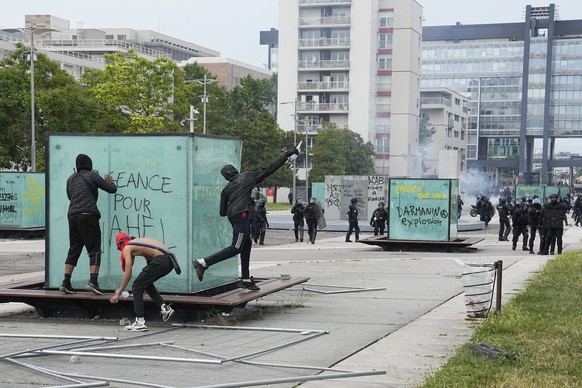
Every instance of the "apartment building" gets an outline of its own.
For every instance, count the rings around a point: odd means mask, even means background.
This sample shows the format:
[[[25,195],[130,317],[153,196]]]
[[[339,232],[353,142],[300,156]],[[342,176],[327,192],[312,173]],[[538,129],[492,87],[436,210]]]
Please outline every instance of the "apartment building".
[[[419,177],[421,172],[421,163],[418,151],[418,139],[422,17],[422,7],[414,0],[286,0],[280,3],[278,62],[278,123],[284,130],[295,130],[307,138],[308,148],[312,145],[324,122],[330,122],[341,128],[347,128],[361,135],[364,141],[370,141],[375,147],[375,168],[377,174],[398,177]]]
[[[436,88],[422,88],[420,94],[420,115],[425,117],[428,123],[428,128],[434,132],[430,137],[430,141],[425,145],[421,145],[423,177],[438,178],[441,172],[440,167],[442,151],[455,152],[454,162],[455,166],[449,166],[448,170],[456,171],[456,176],[463,176],[467,171],[466,152],[467,144],[468,100],[461,94],[449,88]]]

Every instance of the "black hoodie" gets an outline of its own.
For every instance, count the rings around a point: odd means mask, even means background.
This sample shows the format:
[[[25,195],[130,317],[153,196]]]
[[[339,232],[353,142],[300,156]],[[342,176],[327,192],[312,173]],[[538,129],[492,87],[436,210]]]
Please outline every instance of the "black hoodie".
[[[239,173],[237,169],[231,165],[226,165],[221,169],[221,173],[225,179],[229,182],[222,191],[221,195],[220,212],[220,216],[226,216],[230,219],[243,212],[248,212],[254,208],[254,203],[251,197],[253,188],[263,181],[263,180],[277,171],[280,167],[284,165],[287,159],[292,153],[287,151],[274,160],[266,167],[260,170]]]
[[[77,172],[73,173],[68,179],[66,189],[68,198],[70,202],[68,212],[68,216],[84,213],[100,215],[97,205],[98,193],[99,188],[109,193],[114,193],[118,190],[114,183],[109,183],[102,178],[98,173],[92,170],[93,165],[90,157],[84,154],[79,154],[76,159],[76,166]]]

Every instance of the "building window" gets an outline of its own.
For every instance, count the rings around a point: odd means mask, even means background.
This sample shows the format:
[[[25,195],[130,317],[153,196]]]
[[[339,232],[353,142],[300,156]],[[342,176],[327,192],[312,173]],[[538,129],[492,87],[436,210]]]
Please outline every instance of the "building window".
[[[381,13],[379,16],[379,27],[384,28],[389,28],[393,27],[393,16],[390,12],[390,14],[386,13]]]
[[[112,40],[114,39],[114,35],[105,35],[105,39],[108,40]]]
[[[392,47],[392,42],[393,34],[391,33],[379,33],[378,37],[379,47],[383,49]]]
[[[126,35],[124,34],[120,34],[122,35],[118,35],[117,38],[117,39],[122,41],[126,40]]]
[[[382,154],[386,154],[390,152],[389,139],[388,137],[382,136],[381,137],[377,137],[375,140],[375,145],[376,153]]]
[[[378,56],[378,70],[390,70],[392,66],[391,65],[391,60],[392,60],[391,56]]]

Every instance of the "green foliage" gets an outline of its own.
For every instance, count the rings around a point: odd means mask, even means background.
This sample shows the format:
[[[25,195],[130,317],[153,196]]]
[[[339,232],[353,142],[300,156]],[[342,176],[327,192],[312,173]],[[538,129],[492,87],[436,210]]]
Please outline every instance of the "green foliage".
[[[374,153],[373,146],[370,142],[364,143],[360,135],[348,129],[338,129],[331,125],[329,125],[319,132],[314,145],[311,150],[310,159],[313,167],[309,175],[310,182],[319,182],[324,181],[325,175],[374,175]]]
[[[46,132],[64,132],[68,131],[83,132],[94,129],[101,130],[106,126],[100,109],[84,89],[76,80],[43,54],[38,53],[34,64],[35,86],[35,144],[37,152],[37,170],[43,171],[44,140]],[[31,138],[32,134],[31,123],[31,105],[29,48],[19,43],[16,49],[10,55],[0,62],[0,168],[14,168],[27,171],[30,167]]]
[[[110,108],[115,109],[128,118],[128,125],[124,131],[136,133],[170,132],[179,130],[179,126],[175,119],[175,109],[177,105],[183,104],[183,100],[175,101],[176,97],[183,97],[182,93],[175,94],[176,85],[183,85],[183,76],[175,64],[168,57],[160,57],[151,61],[140,57],[130,50],[128,54],[117,53],[104,55],[109,62],[103,70],[87,70],[82,78],[82,82],[87,85],[97,101]]]
[[[121,132],[144,133],[189,131],[189,109],[192,104],[200,113],[196,118],[195,132],[203,132],[203,103],[204,85],[198,81],[204,78],[216,80],[215,76],[196,63],[186,65],[183,72],[169,59],[164,57],[149,61],[130,51],[127,55],[119,53],[106,55],[108,62],[103,70],[86,69],[80,83],[41,53],[35,63],[36,130],[38,170],[42,172],[44,137],[46,132]],[[216,82],[206,83],[206,116],[208,134],[234,136],[244,140],[242,163],[243,170],[263,168],[286,148],[292,146],[292,139],[278,127],[274,114],[277,94],[276,83],[278,79],[274,76],[268,79],[256,80],[246,76],[231,92]],[[29,62],[27,58],[28,48],[19,44],[16,50],[0,63],[0,167],[16,167],[25,171],[30,165],[30,145],[31,135]],[[265,182],[264,186],[291,186],[291,169],[284,168]]]
[[[582,359],[580,355],[580,345],[582,338],[580,323],[582,316],[578,296],[582,294],[582,270],[581,251],[574,251],[558,256],[555,260],[550,260],[542,272],[529,283],[524,291],[503,307],[501,315],[490,316],[477,330],[471,342],[484,342],[518,355],[515,361],[503,359],[486,359],[472,352],[465,346],[435,375],[427,380],[423,387],[515,387],[519,388],[542,387],[578,387],[582,378]]]

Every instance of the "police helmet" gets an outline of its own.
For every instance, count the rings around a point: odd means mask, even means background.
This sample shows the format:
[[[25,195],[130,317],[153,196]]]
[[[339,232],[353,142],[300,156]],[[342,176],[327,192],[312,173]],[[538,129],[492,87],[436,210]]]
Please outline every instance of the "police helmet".
[[[499,203],[504,204],[505,204],[507,200],[505,196],[501,196],[499,199]]]
[[[351,203],[354,204],[358,202],[358,199],[354,197],[354,198],[351,199]]]
[[[309,203],[314,204],[316,203],[316,198],[314,197],[312,197],[309,199]]]

